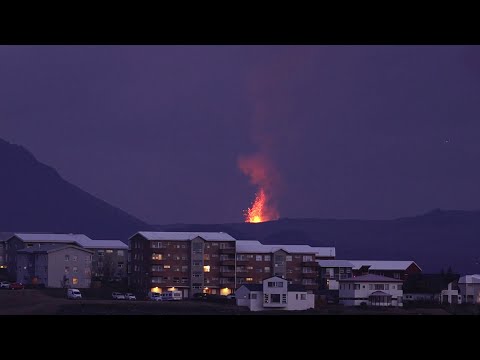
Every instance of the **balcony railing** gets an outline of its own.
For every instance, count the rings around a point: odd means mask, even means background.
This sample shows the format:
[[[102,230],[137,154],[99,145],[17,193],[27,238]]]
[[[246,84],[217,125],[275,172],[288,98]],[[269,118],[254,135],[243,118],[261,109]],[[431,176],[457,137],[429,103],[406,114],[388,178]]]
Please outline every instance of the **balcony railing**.
[[[302,273],[302,277],[307,278],[315,278],[317,277],[317,273],[315,272],[304,272],[306,273]]]
[[[318,265],[319,264],[315,261],[302,261],[302,265],[305,266],[317,267]]]
[[[220,249],[220,253],[223,254],[235,254],[236,250],[235,247],[231,247],[233,248],[226,248]]]
[[[225,259],[227,260],[222,260],[220,261],[221,265],[228,266],[234,266],[235,264],[235,260],[233,259]]]

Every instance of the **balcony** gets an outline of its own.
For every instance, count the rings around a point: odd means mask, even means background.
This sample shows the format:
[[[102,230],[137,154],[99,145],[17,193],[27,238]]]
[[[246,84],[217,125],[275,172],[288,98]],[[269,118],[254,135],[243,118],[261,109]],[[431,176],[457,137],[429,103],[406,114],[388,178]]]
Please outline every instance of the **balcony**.
[[[250,260],[244,259],[241,260],[237,259],[236,261],[237,265],[244,265],[248,263],[249,261]]]
[[[220,275],[223,277],[231,277],[233,278],[235,276],[235,272],[232,268],[230,271],[230,269],[228,270],[220,270]]]
[[[220,261],[221,265],[226,266],[234,266],[235,264],[235,260],[233,259],[228,259],[226,260],[222,260]]]
[[[302,261],[302,266],[311,267],[318,267],[318,263],[315,261]]]
[[[302,277],[305,278],[315,278],[319,275],[315,272],[304,272],[306,273],[302,273]]]
[[[236,248],[234,247],[230,248],[226,248],[220,249],[220,253],[223,254],[235,254],[236,250]]]

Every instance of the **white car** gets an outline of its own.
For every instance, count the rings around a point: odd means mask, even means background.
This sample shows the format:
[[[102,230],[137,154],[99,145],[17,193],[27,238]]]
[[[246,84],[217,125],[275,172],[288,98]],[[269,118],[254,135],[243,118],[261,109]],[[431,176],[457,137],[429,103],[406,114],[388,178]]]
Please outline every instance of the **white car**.
[[[148,295],[148,299],[152,300],[153,301],[162,301],[163,299],[160,294],[161,293],[151,292]]]
[[[67,298],[70,299],[82,299],[82,296],[79,290],[77,289],[68,289],[67,292]]]
[[[123,293],[113,292],[112,294],[112,298],[116,300],[125,300],[125,295]]]
[[[10,283],[6,281],[2,281],[1,283],[0,281],[0,288],[9,289],[10,287]]]
[[[134,294],[130,293],[126,293],[125,295],[125,299],[128,300],[136,300],[136,296]]]

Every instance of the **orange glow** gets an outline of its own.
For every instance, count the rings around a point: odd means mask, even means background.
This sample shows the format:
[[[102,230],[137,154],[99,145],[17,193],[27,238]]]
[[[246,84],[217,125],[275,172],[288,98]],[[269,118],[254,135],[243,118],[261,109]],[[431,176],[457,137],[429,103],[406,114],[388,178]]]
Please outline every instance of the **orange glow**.
[[[278,218],[276,211],[268,208],[267,203],[267,197],[265,192],[262,187],[256,195],[256,197],[251,207],[244,211],[245,222],[253,223],[257,223],[267,221],[274,220]]]

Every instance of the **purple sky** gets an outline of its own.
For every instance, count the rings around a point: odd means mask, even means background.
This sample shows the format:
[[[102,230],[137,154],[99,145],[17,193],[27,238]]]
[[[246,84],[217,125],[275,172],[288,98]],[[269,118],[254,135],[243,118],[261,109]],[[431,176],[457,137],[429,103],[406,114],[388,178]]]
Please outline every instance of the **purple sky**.
[[[386,218],[414,215],[436,208],[455,209],[480,209],[480,46],[91,46],[0,46],[0,138],[25,146],[41,161],[56,168],[68,181],[150,223],[162,224],[180,222],[211,223],[243,221],[242,210],[249,206],[256,189],[237,166],[238,157],[260,153],[269,159],[279,177],[275,195],[281,217]]]

